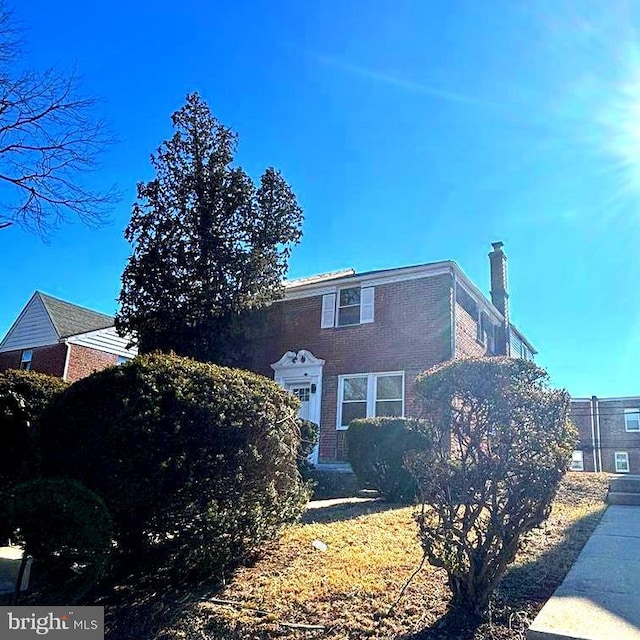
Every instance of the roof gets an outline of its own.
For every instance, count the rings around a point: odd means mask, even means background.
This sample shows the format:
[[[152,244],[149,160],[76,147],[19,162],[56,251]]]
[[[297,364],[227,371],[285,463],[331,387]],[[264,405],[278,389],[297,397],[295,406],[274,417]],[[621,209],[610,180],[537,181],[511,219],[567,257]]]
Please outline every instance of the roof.
[[[304,285],[330,281],[346,277],[356,275],[355,269],[349,268],[338,271],[324,273],[285,281],[284,284],[285,289],[293,288]]]
[[[318,286],[325,286],[345,280],[358,281],[363,278],[387,278],[396,276],[426,273],[431,272],[437,272],[444,268],[455,270],[457,275],[479,300],[482,300],[486,308],[491,310],[496,317],[503,321],[503,316],[488,297],[480,291],[476,285],[466,275],[455,261],[439,261],[414,265],[368,271],[358,273],[352,268],[310,276],[284,282],[287,298],[297,289],[306,290],[314,290]],[[509,327],[525,344],[534,355],[538,352],[525,335],[510,322]]]
[[[372,270],[364,272],[357,272],[352,268],[347,268],[342,270],[318,274],[287,281],[284,284],[286,290],[304,286],[323,283],[330,283],[335,281],[353,277],[366,277],[396,273],[410,270],[412,271],[441,266],[448,266],[453,263],[450,261],[441,261],[439,262],[434,262],[383,269]]]
[[[40,298],[48,313],[54,327],[60,338],[65,338],[114,326],[114,318],[110,316],[53,297],[38,291],[36,293]]]

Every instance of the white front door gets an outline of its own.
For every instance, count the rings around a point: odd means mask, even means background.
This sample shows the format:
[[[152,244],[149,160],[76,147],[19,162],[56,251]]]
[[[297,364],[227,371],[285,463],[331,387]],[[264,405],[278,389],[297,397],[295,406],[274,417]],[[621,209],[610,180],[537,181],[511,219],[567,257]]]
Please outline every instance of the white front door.
[[[286,389],[300,401],[299,417],[306,420],[310,420],[310,406],[311,384],[299,384],[293,383],[287,385]]]

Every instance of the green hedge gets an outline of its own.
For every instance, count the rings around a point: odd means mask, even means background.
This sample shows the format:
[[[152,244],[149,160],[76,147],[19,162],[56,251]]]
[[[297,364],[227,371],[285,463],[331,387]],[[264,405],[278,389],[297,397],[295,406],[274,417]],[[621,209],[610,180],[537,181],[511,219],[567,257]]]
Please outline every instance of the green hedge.
[[[40,416],[50,400],[68,386],[65,382],[52,376],[28,371],[8,370],[0,373],[0,498],[10,487],[35,475],[38,463],[38,448],[34,436]],[[7,523],[0,520],[0,545],[11,535]]]
[[[309,495],[297,467],[301,433],[297,415],[298,401],[266,377],[170,355],[151,354],[116,368],[100,371],[72,385],[47,410],[41,423],[45,473],[54,476],[63,475],[80,481],[103,498],[113,518],[119,549],[129,555],[129,563],[135,560],[172,567],[181,574],[223,574],[229,564],[235,562],[263,540],[274,536],[284,524],[298,519]]]
[[[410,451],[429,451],[433,443],[428,434],[429,430],[423,424],[418,431],[419,421],[406,418],[371,418],[355,420],[351,423],[347,432],[348,459],[361,484],[375,488],[390,502],[413,502],[416,496],[416,481],[404,466],[405,455]]]
[[[112,549],[113,536],[112,521],[103,501],[94,493],[79,483],[63,479],[39,479],[21,483],[7,491],[0,512],[13,531],[13,539],[24,546],[25,552],[62,576],[66,594],[70,596],[69,589],[77,596],[90,587],[105,574]]]

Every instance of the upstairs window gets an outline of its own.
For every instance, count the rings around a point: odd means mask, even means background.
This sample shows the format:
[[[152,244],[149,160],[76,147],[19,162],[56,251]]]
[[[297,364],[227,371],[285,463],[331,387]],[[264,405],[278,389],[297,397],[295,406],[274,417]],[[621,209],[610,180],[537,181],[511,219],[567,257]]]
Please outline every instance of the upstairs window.
[[[361,289],[358,287],[356,288],[343,289],[339,291],[338,302],[337,326],[342,326],[360,324]]]
[[[32,354],[33,356],[32,350],[23,350],[21,357],[20,369],[28,371],[31,370],[32,362]]]
[[[341,376],[339,380],[339,393],[337,429],[347,429],[351,421],[355,419],[373,417],[393,417],[402,416],[404,411],[404,376],[403,372],[391,373],[363,374]]]
[[[481,344],[485,346],[487,354],[491,355],[495,354],[495,328],[488,316],[485,312],[479,311],[478,315],[476,340]]]
[[[374,287],[352,287],[343,289],[337,292],[323,295],[322,300],[321,328],[343,327],[374,322]]]
[[[483,312],[479,312],[477,322],[477,330],[476,339],[479,343],[484,344],[485,342],[485,326],[487,321],[486,316]]]
[[[627,432],[640,432],[640,409],[636,408],[631,408],[629,409],[624,409],[625,428]]]
[[[487,351],[488,354],[493,355],[496,353],[495,340],[495,327],[492,323],[487,323],[486,339]]]

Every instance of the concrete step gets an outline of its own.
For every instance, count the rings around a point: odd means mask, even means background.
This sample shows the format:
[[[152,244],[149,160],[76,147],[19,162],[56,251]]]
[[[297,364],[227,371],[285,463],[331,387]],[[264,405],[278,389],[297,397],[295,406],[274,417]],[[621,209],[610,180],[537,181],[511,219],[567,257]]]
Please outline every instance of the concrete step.
[[[640,493],[640,475],[618,475],[611,478],[609,482],[609,492],[632,493]]]
[[[611,505],[640,505],[640,493],[632,492],[626,492],[618,491],[612,492],[610,491],[607,496],[607,503]]]

